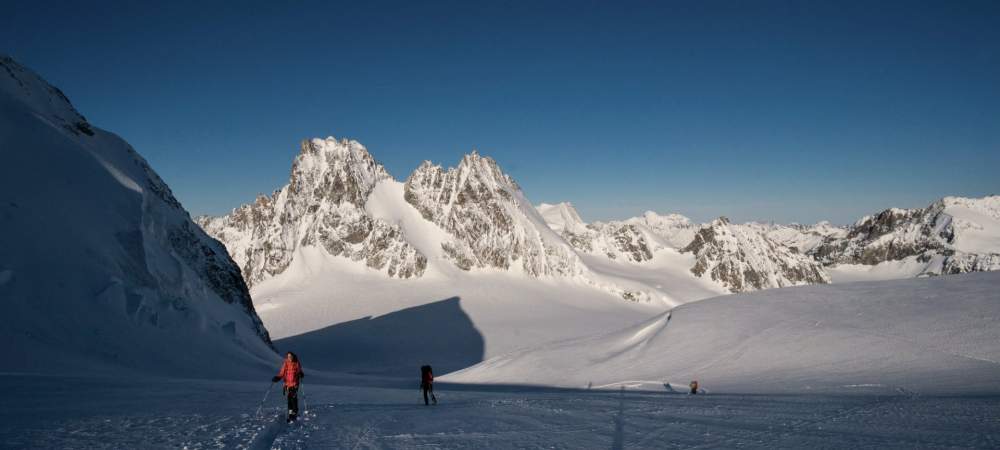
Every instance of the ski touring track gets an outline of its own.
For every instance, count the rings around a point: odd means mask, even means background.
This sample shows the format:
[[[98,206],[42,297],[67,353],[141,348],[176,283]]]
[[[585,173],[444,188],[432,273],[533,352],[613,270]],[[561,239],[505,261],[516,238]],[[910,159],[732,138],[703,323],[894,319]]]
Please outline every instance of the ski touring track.
[[[260,382],[87,379],[34,378],[35,390],[22,389],[25,378],[0,376],[6,402],[24,407],[0,409],[0,448],[94,448],[281,449],[336,448],[350,449],[487,448],[637,449],[652,448],[831,448],[997,448],[1000,444],[1000,398],[994,394],[951,396],[918,395],[882,385],[843,386],[843,391],[811,394],[748,394],[714,393],[698,395],[616,388],[584,390],[523,386],[439,384],[436,389],[440,404],[425,407],[410,382],[385,382],[381,386],[314,384],[309,385],[309,407],[295,424],[286,425],[282,396],[271,396],[261,415],[253,414],[261,400]]]

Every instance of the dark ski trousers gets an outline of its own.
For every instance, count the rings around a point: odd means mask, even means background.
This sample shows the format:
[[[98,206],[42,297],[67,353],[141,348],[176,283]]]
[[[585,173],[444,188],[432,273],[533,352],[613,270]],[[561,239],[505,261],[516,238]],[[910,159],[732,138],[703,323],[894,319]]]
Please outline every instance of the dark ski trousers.
[[[433,391],[433,384],[424,382],[421,386],[423,394],[423,398],[425,402],[425,406],[429,404],[428,397],[428,393],[430,393],[430,398],[436,405],[437,401]]]
[[[298,413],[298,387],[285,387],[285,393],[287,398],[288,412],[288,420],[296,420]]]

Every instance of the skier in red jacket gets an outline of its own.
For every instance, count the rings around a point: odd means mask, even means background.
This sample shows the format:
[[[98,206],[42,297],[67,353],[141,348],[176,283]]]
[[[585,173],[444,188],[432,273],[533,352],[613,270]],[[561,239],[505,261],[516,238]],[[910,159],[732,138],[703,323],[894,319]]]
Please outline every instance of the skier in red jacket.
[[[430,393],[430,398],[435,405],[437,402],[436,398],[433,392],[433,373],[430,365],[425,365],[421,367],[421,387],[423,394],[423,398],[425,402],[425,406],[429,404],[428,399],[428,393]]]
[[[280,380],[284,380],[284,393],[287,397],[288,411],[288,415],[287,420],[289,423],[297,419],[298,411],[298,392],[300,381],[304,376],[302,369],[297,356],[292,352],[287,352],[284,362],[277,376],[272,378],[272,382],[276,382]]]

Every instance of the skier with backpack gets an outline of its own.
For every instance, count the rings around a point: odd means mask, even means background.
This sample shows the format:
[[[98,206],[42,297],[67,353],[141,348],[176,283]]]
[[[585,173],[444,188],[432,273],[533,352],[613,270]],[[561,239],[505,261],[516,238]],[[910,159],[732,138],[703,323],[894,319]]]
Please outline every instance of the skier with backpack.
[[[428,398],[428,393],[430,393],[430,398],[436,406],[437,401],[433,391],[433,373],[430,365],[425,365],[421,367],[421,388],[425,405],[429,405]]]
[[[287,398],[287,403],[288,411],[287,422],[290,423],[297,420],[298,412],[298,395],[300,382],[304,375],[299,361],[297,355],[289,351],[286,355],[285,359],[278,375],[272,378],[272,382],[276,382],[280,380],[284,380],[284,394]]]

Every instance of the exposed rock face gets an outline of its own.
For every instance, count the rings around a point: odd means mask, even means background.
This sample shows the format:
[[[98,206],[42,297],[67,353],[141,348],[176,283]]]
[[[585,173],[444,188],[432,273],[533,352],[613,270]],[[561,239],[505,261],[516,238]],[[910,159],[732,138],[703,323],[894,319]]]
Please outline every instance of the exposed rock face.
[[[548,228],[539,214],[524,197],[518,186],[509,176],[502,172],[494,160],[474,152],[465,156],[457,167],[446,169],[426,161],[409,176],[404,187],[405,200],[416,208],[424,218],[436,224],[455,238],[442,244],[446,256],[462,269],[482,268],[515,269],[534,277],[545,276],[565,276],[581,274],[584,269],[573,250]]]
[[[574,230],[564,230],[562,236],[577,250],[586,253],[602,255],[612,260],[635,262],[638,263],[651,260],[653,256],[652,247],[640,227],[634,224],[619,222],[596,222]]]
[[[734,292],[745,292],[763,289],[808,284],[829,283],[829,277],[818,263],[773,241],[752,227],[731,224],[725,217],[716,220],[700,229],[691,243],[681,251],[695,253],[697,264],[690,270],[697,276],[708,277]]]
[[[842,264],[856,264],[871,265],[914,257],[919,261],[929,263],[923,274],[931,275],[1000,269],[1000,205],[1000,196],[977,199],[946,197],[924,208],[910,209],[891,208],[859,220],[843,238],[830,240],[812,249],[809,253],[825,265]]]
[[[953,274],[982,271],[995,271],[1000,270],[1000,254],[972,254],[957,252],[948,257],[945,260],[939,273],[942,274]],[[930,275],[938,273],[930,272],[924,272]]]
[[[559,234],[578,252],[603,256],[613,260],[639,263],[651,260],[655,250],[665,247],[674,247],[673,243],[684,228],[692,228],[690,235],[693,238],[693,228],[687,218],[679,215],[661,216],[648,212],[642,217],[619,221],[584,223],[572,205],[566,202],[553,205],[542,203],[536,208],[543,217],[550,228]],[[689,237],[685,243],[690,242]]]
[[[943,241],[932,236],[936,232],[944,231],[948,224],[942,223],[942,227],[938,228],[939,211],[933,212],[922,209],[905,210],[893,208],[881,212],[873,216],[867,216],[858,221],[843,239],[836,240],[820,245],[811,252],[817,259],[825,264],[841,263],[873,265],[886,261],[898,260],[911,256],[947,251]]]
[[[427,265],[427,259],[407,242],[399,226],[372,217],[364,210],[365,202],[377,182],[391,178],[382,165],[377,163],[359,142],[328,138],[303,141],[300,153],[294,161],[289,184],[269,196],[261,196],[253,203],[239,207],[227,216],[198,218],[199,224],[209,233],[225,243],[230,253],[243,270],[244,276],[250,286],[285,271],[291,261],[295,250],[303,246],[322,246],[330,255],[343,256],[358,261],[391,277],[407,278],[422,276]]]

